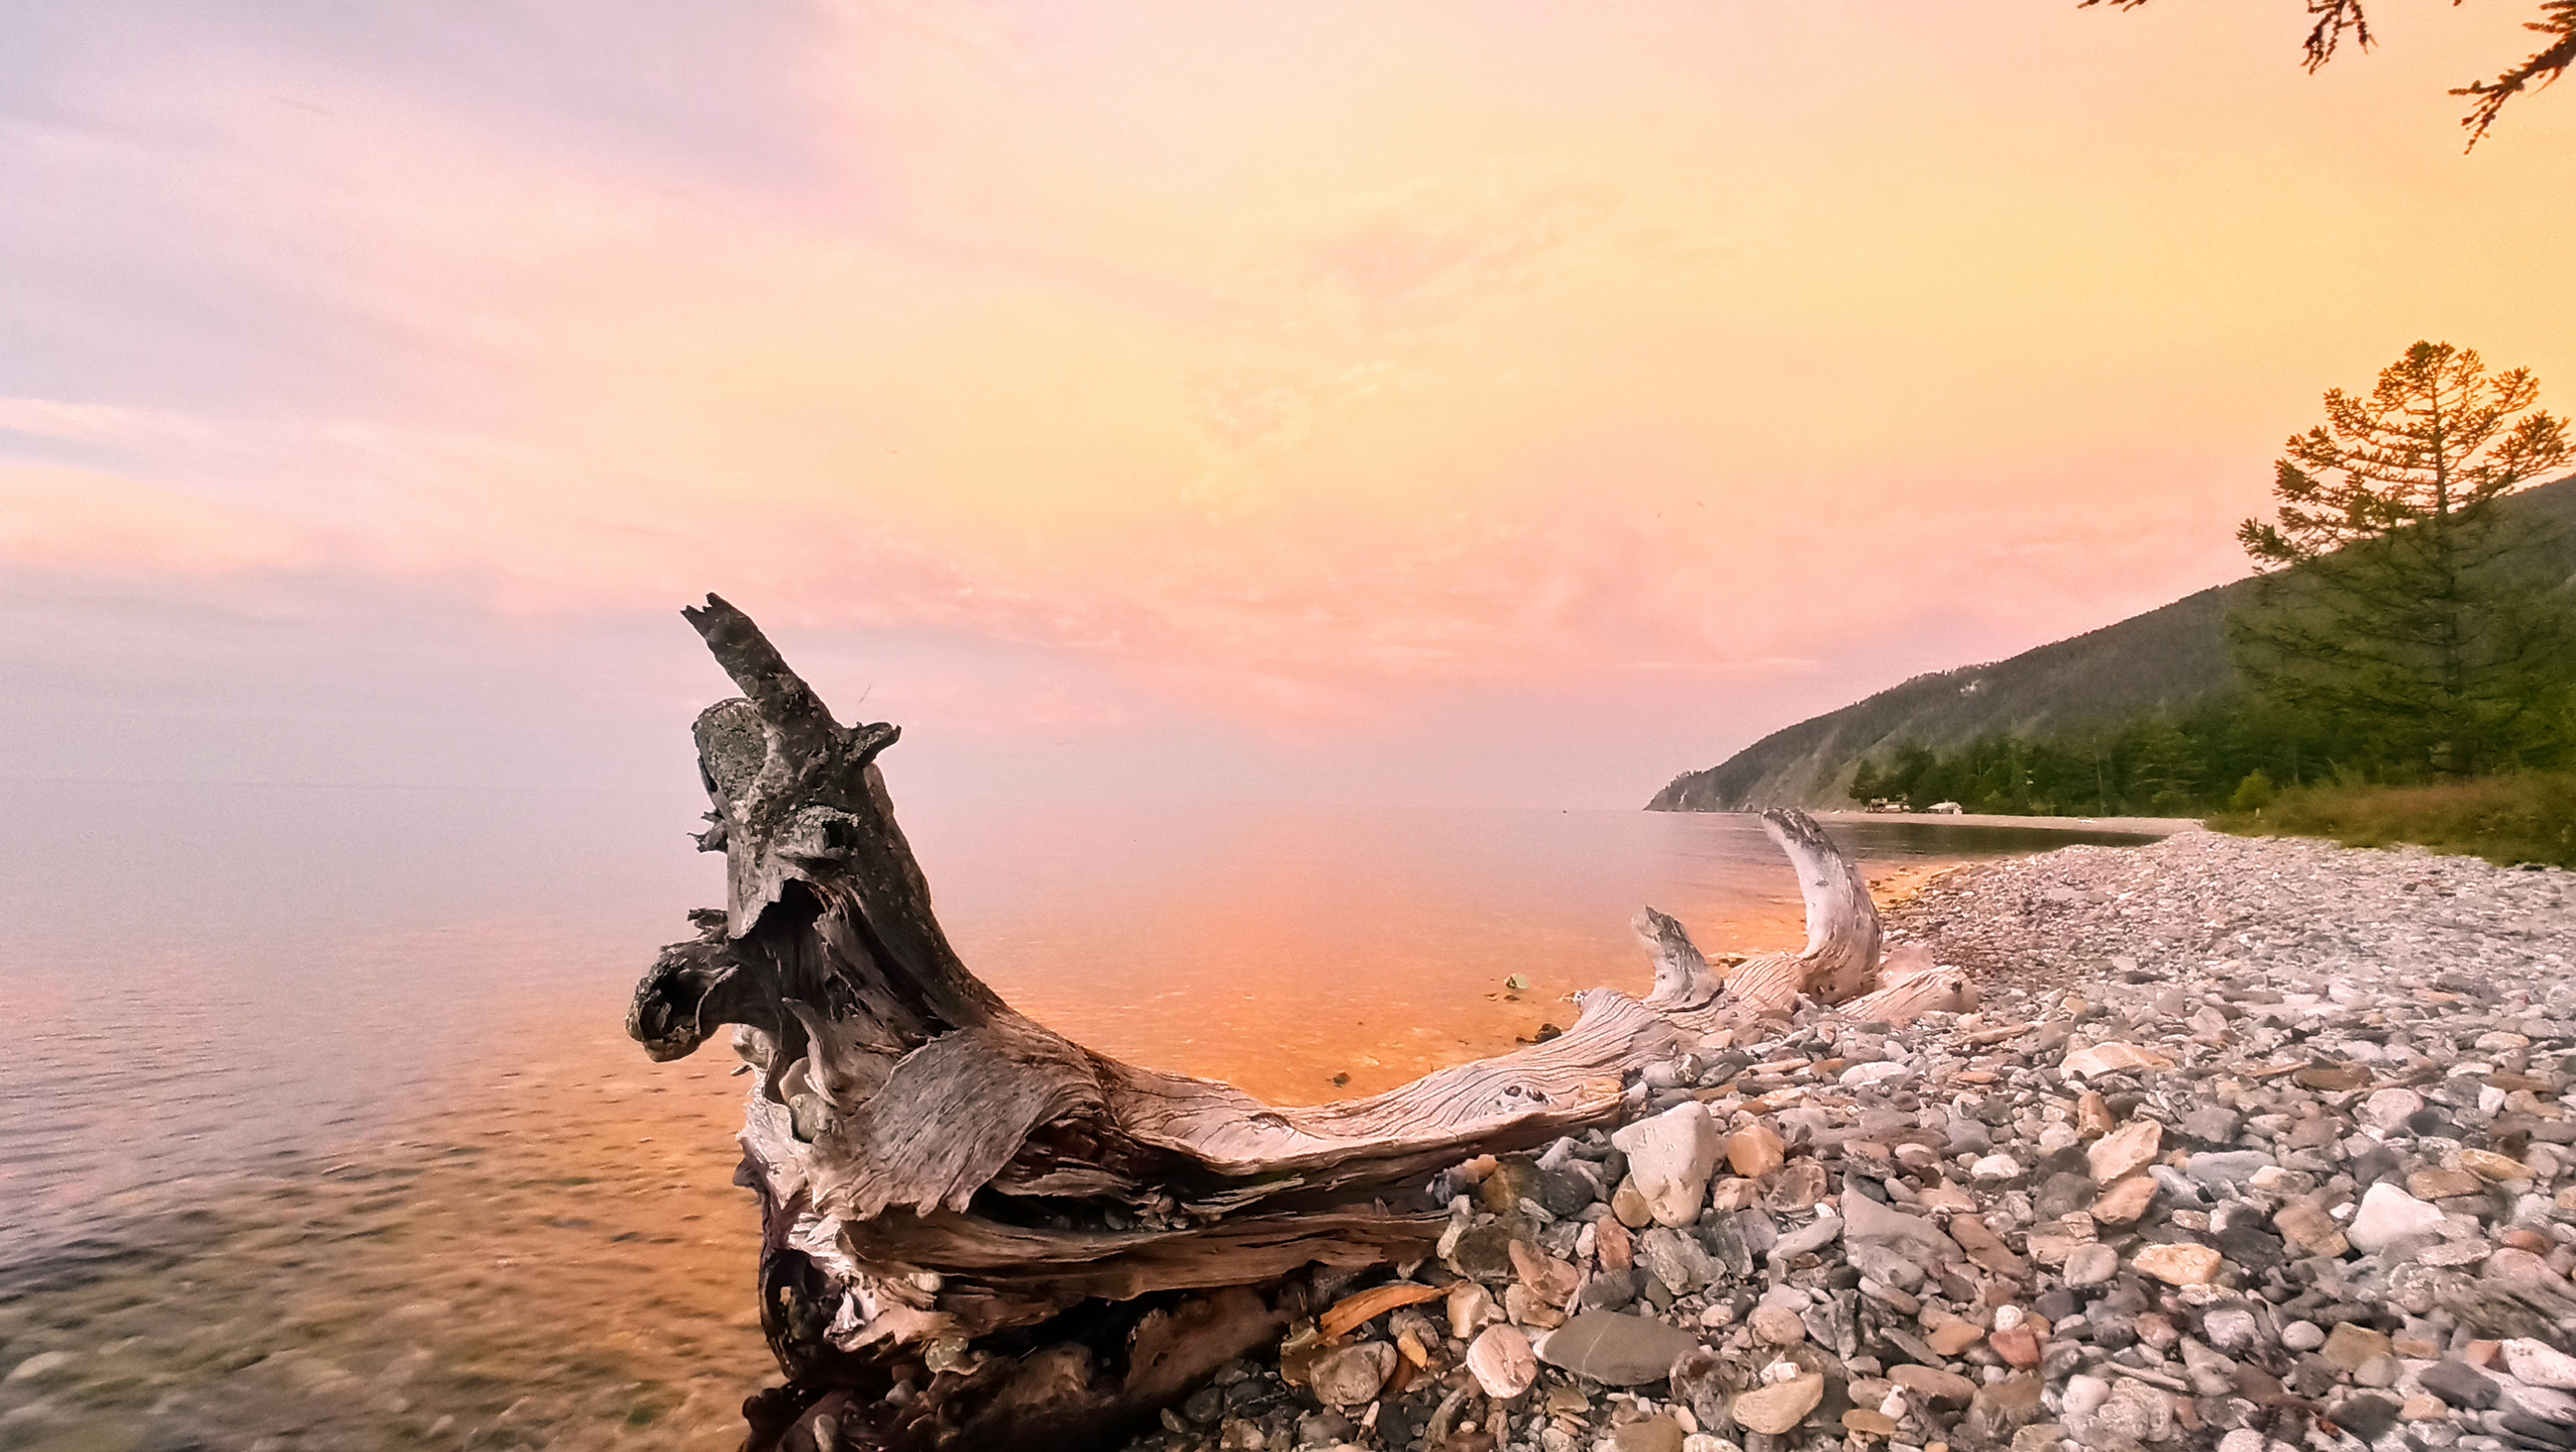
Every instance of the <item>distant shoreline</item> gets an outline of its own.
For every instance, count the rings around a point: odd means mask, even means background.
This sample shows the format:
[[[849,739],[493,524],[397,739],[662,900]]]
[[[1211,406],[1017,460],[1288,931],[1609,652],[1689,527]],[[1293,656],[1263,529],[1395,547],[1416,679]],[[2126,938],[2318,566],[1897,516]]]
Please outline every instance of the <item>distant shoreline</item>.
[[[1820,821],[1828,823],[1861,822],[1900,822],[1909,824],[2016,828],[2078,832],[2105,832],[2164,837],[2202,828],[2205,824],[2198,819],[2115,816],[2087,817],[1847,811],[1818,811],[1812,814]]]

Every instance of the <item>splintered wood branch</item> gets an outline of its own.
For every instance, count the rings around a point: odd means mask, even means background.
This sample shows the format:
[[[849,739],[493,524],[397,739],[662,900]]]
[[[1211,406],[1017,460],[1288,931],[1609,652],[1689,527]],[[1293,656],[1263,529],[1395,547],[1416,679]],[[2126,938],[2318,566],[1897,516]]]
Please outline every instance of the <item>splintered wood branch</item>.
[[[1675,919],[1647,908],[1636,922],[1656,961],[1655,989],[1643,1001],[1603,987],[1577,995],[1581,1017],[1559,1037],[1361,1099],[1313,1106],[1269,1106],[1227,1084],[1125,1064],[1023,1017],[966,969],[945,938],[874,761],[899,735],[892,724],[841,726],[746,615],[713,595],[685,615],[744,695],[705,710],[695,729],[712,824],[700,844],[727,854],[727,904],[691,915],[699,935],[665,949],[638,986],[628,1030],[657,1061],[690,1053],[723,1028],[759,1076],[747,1097],[740,1181],[758,1193],[763,1223],[760,1293],[764,1329],[789,1383],[747,1403],[752,1447],[1073,1451],[1107,1445],[1303,1314],[1352,1271],[1425,1259],[1447,1221],[1426,1190],[1436,1172],[1480,1154],[1519,1150],[1620,1118],[1642,1068],[1810,1001],[1893,1022],[1958,1002],[1956,976],[1919,964],[1880,983],[1880,922],[1859,873],[1809,818],[1783,810],[1762,819],[1798,875],[1810,925],[1806,948],[1716,971]]]

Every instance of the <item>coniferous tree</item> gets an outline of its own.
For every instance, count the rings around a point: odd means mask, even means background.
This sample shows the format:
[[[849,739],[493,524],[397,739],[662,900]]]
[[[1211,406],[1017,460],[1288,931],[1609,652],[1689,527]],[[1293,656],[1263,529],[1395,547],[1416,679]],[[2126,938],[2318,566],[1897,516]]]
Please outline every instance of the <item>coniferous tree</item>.
[[[2232,658],[2259,695],[2311,719],[2331,743],[2397,774],[2474,772],[2520,761],[2546,741],[2562,718],[2570,639],[2566,613],[2526,561],[2540,538],[2532,524],[2496,507],[2505,496],[2569,462],[2571,447],[2562,421],[2536,408],[2537,383],[2525,369],[2490,375],[2471,350],[2421,341],[2382,373],[2369,395],[2326,394],[2327,422],[2290,440],[2276,473],[2277,519],[2244,521],[2238,539],[2267,573],[2251,607],[2228,620]]]
[[[2200,774],[2190,741],[2174,722],[2160,717],[2146,722],[2139,733],[2131,778],[2132,788],[2141,805],[2155,812],[2179,811],[2199,800]]]
[[[2525,22],[2523,28],[2542,37],[2541,47],[2521,61],[2505,68],[2491,80],[2475,80],[2452,90],[2451,94],[2475,98],[2462,123],[2470,132],[2470,147],[2487,134],[2505,105],[2518,95],[2553,83],[2576,66],[2576,0],[2540,0],[2534,18]],[[2312,24],[2304,45],[2308,70],[2316,71],[2337,55],[2347,38],[2363,50],[2375,43],[2374,31],[2363,0],[2303,0]],[[2145,5],[2149,0],[2078,0],[2080,9],[2107,4],[2126,10]]]

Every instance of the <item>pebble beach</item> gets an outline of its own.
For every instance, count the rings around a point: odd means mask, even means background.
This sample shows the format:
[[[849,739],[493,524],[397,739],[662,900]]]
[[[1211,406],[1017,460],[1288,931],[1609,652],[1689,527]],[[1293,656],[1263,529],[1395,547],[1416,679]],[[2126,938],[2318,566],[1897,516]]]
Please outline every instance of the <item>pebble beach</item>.
[[[1454,1167],[1423,1188],[1451,1216],[1437,1259],[1328,1286],[1276,1359],[1231,1365],[1132,1452],[1354,1447],[1481,1452],[1942,1452],[1946,1449],[2471,1449],[2576,1449],[2576,1124],[2560,1097],[2576,1076],[2576,897],[2566,871],[2191,830],[2142,848],[2077,847],[1941,873],[1888,913],[1891,940],[1971,973],[1977,1004],[1903,1025],[1852,1023],[1813,1009],[1751,1043],[1712,1038],[1633,1077],[1621,1125]]]

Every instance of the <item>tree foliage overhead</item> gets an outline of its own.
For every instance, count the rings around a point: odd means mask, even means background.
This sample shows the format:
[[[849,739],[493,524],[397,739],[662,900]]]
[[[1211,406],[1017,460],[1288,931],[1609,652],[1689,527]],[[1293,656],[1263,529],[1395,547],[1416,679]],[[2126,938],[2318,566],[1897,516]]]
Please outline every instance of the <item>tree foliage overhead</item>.
[[[2540,48],[2519,63],[2508,67],[2491,80],[2478,80],[2453,89],[2451,94],[2475,98],[2462,123],[2470,130],[2470,147],[2487,133],[2505,105],[2518,94],[2555,81],[2576,64],[2576,0],[2542,0],[2536,17],[2523,27],[2545,38]],[[2302,0],[2313,23],[2305,43],[2306,66],[2312,72],[2331,60],[2346,39],[2365,49],[2375,41],[2363,0]],[[2081,9],[2106,4],[2125,10],[2144,5],[2148,0],[2078,0]]]
[[[2563,421],[2536,408],[2538,384],[2525,369],[2490,375],[2474,351],[2420,341],[2383,372],[2368,396],[2329,391],[2326,423],[2291,438],[2276,471],[2277,519],[2244,521],[2237,537],[2265,574],[2251,606],[2229,618],[2230,642],[2238,671],[2259,696],[2283,708],[2340,723],[2377,769],[2474,773],[2521,761],[2558,732],[2574,640],[2535,547],[2543,541],[2527,519],[2498,512],[2498,501],[2569,461],[2571,449]]]

